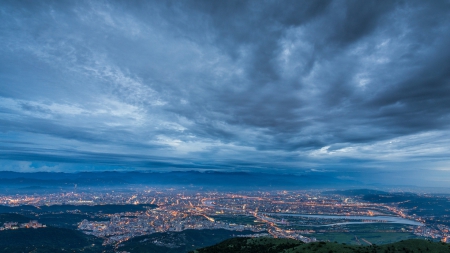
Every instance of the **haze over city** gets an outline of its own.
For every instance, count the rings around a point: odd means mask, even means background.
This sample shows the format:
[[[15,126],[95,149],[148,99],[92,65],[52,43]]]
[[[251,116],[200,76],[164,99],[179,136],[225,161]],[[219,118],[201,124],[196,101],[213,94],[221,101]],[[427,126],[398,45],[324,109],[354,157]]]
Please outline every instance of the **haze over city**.
[[[0,170],[17,172],[146,171],[204,171],[268,173],[306,175],[321,175],[368,184],[433,186],[442,187],[450,184],[450,1],[319,1],[0,1]]]

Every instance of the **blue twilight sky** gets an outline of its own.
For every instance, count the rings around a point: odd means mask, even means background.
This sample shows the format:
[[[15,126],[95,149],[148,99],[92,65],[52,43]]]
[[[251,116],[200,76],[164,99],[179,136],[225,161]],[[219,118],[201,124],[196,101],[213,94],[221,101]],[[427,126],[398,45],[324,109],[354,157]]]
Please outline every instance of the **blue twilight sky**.
[[[31,1],[1,0],[0,6],[0,170],[25,171],[150,170],[228,170],[301,173],[320,172],[368,182],[396,182],[438,186],[450,185],[450,1],[296,1]]]

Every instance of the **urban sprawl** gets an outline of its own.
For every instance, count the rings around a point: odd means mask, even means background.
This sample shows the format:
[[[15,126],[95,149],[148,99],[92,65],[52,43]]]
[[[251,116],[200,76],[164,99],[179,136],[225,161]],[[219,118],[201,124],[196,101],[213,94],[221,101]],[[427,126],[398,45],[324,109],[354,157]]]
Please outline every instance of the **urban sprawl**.
[[[176,189],[162,190],[148,188],[142,191],[105,191],[101,192],[91,191],[77,191],[64,193],[0,196],[0,204],[8,206],[30,205],[34,206],[65,205],[104,205],[109,204],[126,205],[149,204],[142,211],[105,214],[100,211],[92,215],[92,219],[85,219],[78,223],[78,229],[84,232],[104,239],[104,244],[118,244],[133,237],[160,232],[179,231],[190,229],[225,229],[235,231],[249,230],[255,232],[254,236],[269,236],[281,238],[291,238],[309,242],[316,241],[314,234],[330,232],[348,232],[345,224],[398,223],[406,225],[400,229],[393,228],[379,232],[409,232],[420,236],[437,239],[446,242],[450,238],[449,227],[441,224],[428,224],[427,218],[417,216],[406,210],[398,207],[395,203],[388,205],[363,201],[357,197],[346,197],[336,194],[322,194],[318,191],[281,191],[265,192],[261,191],[237,193],[194,191]],[[33,220],[22,224],[7,222],[0,229],[20,229],[45,227],[45,225]],[[74,209],[66,212],[82,213],[82,211]]]

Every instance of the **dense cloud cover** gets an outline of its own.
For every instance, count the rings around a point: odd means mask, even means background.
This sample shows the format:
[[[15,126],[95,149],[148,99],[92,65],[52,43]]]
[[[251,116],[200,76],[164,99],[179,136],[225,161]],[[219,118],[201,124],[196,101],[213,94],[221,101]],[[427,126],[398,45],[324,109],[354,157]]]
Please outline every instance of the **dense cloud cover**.
[[[327,171],[364,180],[389,176],[394,181],[406,174],[413,178],[425,178],[430,184],[448,184],[450,178],[450,1],[317,1],[1,1],[0,6],[0,155],[3,170],[48,170],[65,171],[111,169],[140,169],[163,170],[195,169],[277,171],[303,173],[310,171]]]

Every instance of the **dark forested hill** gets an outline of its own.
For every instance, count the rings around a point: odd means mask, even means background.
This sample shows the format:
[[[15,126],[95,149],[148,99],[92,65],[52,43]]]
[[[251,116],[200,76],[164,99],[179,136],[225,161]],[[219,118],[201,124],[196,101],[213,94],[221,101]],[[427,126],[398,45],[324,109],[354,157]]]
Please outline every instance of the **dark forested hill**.
[[[25,223],[31,221],[29,220],[33,220],[33,218],[27,217],[19,214],[11,213],[0,213],[0,226],[4,226],[2,225],[6,222],[12,222]]]
[[[251,239],[247,238],[233,238],[212,246],[189,252],[192,253],[423,253],[427,252],[432,253],[446,253],[450,252],[450,245],[436,242],[432,242],[425,240],[406,240],[395,243],[383,245],[359,246],[342,244],[330,242],[316,242],[306,244],[298,241],[287,239],[278,239],[262,237],[263,238],[255,238]]]
[[[250,234],[250,232],[242,232],[219,230],[215,231],[195,230],[187,230],[182,232],[160,233],[145,236],[137,237],[123,243],[115,250],[111,247],[101,245],[101,239],[86,235],[78,231],[61,228],[46,227],[48,228],[7,230],[0,231],[0,252],[4,253],[27,252],[42,253],[51,252],[94,253],[119,251],[132,253],[161,252],[166,253],[170,252],[179,253],[185,252],[196,253],[450,253],[450,244],[415,239],[402,241],[390,244],[365,246],[349,245],[330,242],[324,242],[304,243],[300,241],[289,239],[281,239],[265,237],[255,238],[235,237],[212,246],[196,249],[238,234]]]
[[[0,232],[0,252],[4,253],[29,252],[101,252],[102,247],[101,245],[102,241],[99,239],[92,236],[88,236],[79,231],[61,228],[47,227],[48,228],[28,229],[4,230]]]
[[[134,253],[183,253],[194,249],[211,245],[218,243],[226,239],[234,237],[238,235],[246,235],[255,234],[254,232],[248,231],[233,231],[222,229],[209,230],[208,228],[203,230],[186,230],[179,232],[172,232],[158,233],[136,237],[124,242],[117,250]]]

